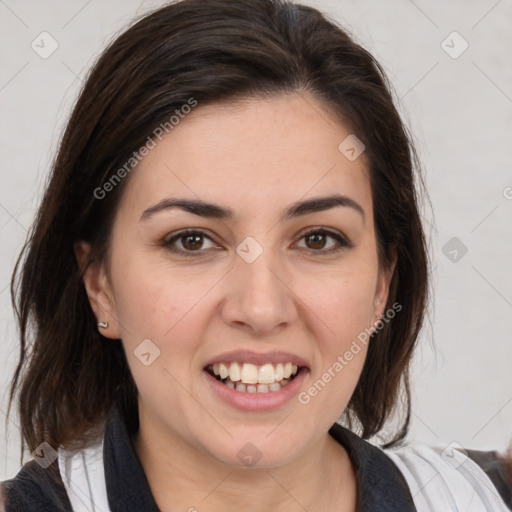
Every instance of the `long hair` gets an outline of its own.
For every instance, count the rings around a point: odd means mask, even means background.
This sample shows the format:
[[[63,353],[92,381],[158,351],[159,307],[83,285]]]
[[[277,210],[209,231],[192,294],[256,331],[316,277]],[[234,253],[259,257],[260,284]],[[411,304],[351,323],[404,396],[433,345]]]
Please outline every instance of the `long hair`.
[[[397,263],[391,280],[387,308],[398,302],[402,310],[373,336],[359,381],[344,413],[350,425],[358,423],[363,439],[379,433],[397,405],[405,416],[388,447],[406,437],[410,416],[409,364],[424,318],[428,294],[428,252],[419,207],[419,187],[424,184],[417,164],[413,144],[396,108],[390,85],[380,64],[338,24],[312,7],[278,0],[185,0],[162,7],[140,18],[107,47],[89,73],[64,132],[37,215],[17,261],[11,281],[12,300],[20,332],[20,356],[10,388],[9,411],[17,393],[22,437],[33,451],[43,440],[56,447],[86,440],[105,417],[117,395],[133,417],[137,415],[137,390],[120,341],[102,338],[87,297],[73,248],[79,239],[91,243],[90,261],[108,262],[110,235],[117,206],[130,174],[113,186],[106,200],[97,192],[145,143],[154,130],[193,98],[199,106],[251,96],[263,97],[292,92],[310,92],[365,144],[371,185],[379,265],[387,268],[396,249]]]

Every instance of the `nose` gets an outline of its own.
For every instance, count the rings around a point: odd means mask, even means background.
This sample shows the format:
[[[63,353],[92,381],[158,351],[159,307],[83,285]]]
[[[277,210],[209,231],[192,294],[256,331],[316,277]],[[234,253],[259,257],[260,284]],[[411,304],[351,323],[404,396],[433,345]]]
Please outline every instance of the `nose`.
[[[252,334],[269,336],[276,333],[292,323],[297,317],[296,296],[291,287],[291,277],[274,250],[270,247],[262,248],[250,257],[246,257],[242,249],[235,257],[234,267],[227,277],[226,294],[222,309],[222,317],[227,324],[240,328]],[[242,244],[241,249],[249,247]],[[254,251],[255,247],[248,246]]]

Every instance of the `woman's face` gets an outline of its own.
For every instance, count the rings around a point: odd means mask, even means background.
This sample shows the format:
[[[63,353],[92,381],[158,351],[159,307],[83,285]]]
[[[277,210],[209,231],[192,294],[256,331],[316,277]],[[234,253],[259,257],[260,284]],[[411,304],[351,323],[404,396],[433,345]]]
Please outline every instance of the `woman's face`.
[[[379,272],[370,186],[364,153],[354,160],[350,146],[350,131],[337,121],[311,95],[295,94],[234,104],[199,105],[153,148],[129,177],[114,223],[111,244],[111,287],[106,294],[112,301],[92,301],[98,320],[110,322],[104,336],[121,339],[139,392],[139,420],[160,442],[177,441],[204,457],[205,453],[226,464],[272,466],[286,464],[321,440],[346,406],[356,386],[366,355],[366,344],[358,342],[359,352],[352,342],[373,325],[385,308],[390,274]],[[307,206],[310,201],[336,195],[346,197],[345,203],[324,208]],[[190,208],[170,207],[171,200],[215,204]],[[297,367],[295,378],[281,380]],[[203,232],[183,235],[184,229]]]

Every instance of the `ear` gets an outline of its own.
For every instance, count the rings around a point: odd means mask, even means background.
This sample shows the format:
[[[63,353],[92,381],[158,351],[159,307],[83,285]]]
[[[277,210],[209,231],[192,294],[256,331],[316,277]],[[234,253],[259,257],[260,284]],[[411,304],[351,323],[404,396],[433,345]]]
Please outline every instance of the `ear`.
[[[375,324],[385,312],[384,309],[386,305],[388,298],[390,285],[397,261],[397,253],[395,249],[393,249],[391,255],[390,263],[388,268],[380,268],[377,280],[376,290],[372,312],[373,317],[372,320],[371,325]]]
[[[91,248],[89,244],[81,240],[74,245],[74,250],[82,276],[86,292],[91,306],[98,322],[107,322],[109,327],[100,329],[100,333],[104,336],[112,339],[116,339],[120,338],[120,331],[117,319],[113,294],[102,262],[94,261],[88,264],[89,255]]]

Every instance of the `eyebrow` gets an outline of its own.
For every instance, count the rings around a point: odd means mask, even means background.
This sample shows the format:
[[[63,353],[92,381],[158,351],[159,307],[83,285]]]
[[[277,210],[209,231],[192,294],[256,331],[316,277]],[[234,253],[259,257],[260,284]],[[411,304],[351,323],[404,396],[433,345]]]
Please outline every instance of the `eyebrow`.
[[[203,217],[224,220],[233,220],[235,216],[234,212],[231,208],[198,200],[192,200],[184,198],[165,198],[154,205],[148,208],[141,214],[140,221],[146,220],[160,212],[178,208],[190,213]],[[337,207],[348,207],[358,212],[361,216],[364,224],[365,220],[365,212],[361,205],[351,198],[343,195],[334,194],[329,196],[312,198],[307,200],[294,203],[287,208],[282,214],[280,220],[283,221],[313,213],[328,210]]]

